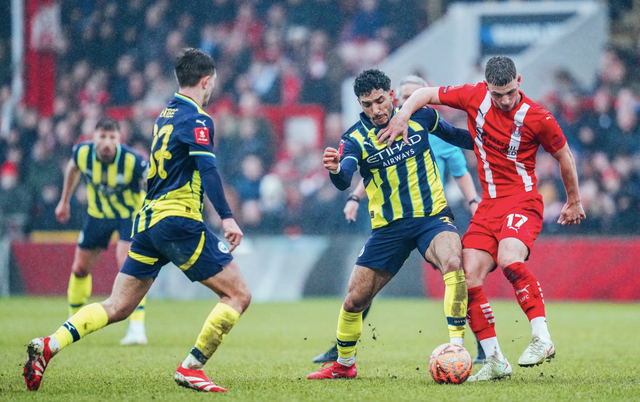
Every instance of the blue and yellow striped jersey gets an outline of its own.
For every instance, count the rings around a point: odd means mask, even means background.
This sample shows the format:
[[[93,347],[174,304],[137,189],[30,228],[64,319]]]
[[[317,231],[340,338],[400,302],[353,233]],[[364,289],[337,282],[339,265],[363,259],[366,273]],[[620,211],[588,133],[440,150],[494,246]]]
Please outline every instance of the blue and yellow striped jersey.
[[[360,168],[369,200],[369,212],[373,229],[382,227],[393,221],[403,218],[433,216],[442,211],[447,205],[440,176],[433,153],[430,147],[428,134],[437,129],[440,121],[438,111],[425,106],[414,113],[409,121],[409,131],[408,138],[410,145],[405,144],[399,135],[391,147],[387,147],[386,142],[380,143],[375,139],[378,130],[362,112],[360,116],[360,121],[353,126],[343,135],[340,147],[341,162],[349,158],[354,159]]]
[[[142,205],[145,193],[139,184],[145,177],[148,164],[146,160],[126,146],[118,144],[115,159],[111,164],[105,165],[96,159],[95,145],[93,142],[82,142],[73,147],[73,159],[85,180],[87,186],[88,214],[93,217],[103,219],[132,218]]]
[[[180,216],[202,221],[203,196],[204,192],[194,156],[203,155],[215,158],[213,151],[213,122],[210,116],[194,101],[188,97],[176,93],[174,97],[157,118],[154,127],[147,187],[147,195],[142,208],[135,219],[133,227],[133,234],[146,230],[164,218],[170,216]]]

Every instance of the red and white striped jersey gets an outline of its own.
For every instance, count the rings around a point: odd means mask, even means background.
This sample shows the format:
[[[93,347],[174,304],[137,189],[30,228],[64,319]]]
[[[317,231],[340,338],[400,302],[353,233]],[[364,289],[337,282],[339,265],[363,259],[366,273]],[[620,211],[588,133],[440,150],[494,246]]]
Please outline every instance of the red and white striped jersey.
[[[479,177],[483,185],[483,198],[496,198],[533,191],[537,192],[535,170],[537,150],[541,144],[546,152],[552,153],[564,147],[566,139],[553,116],[547,111],[529,99],[521,91],[522,99],[511,112],[504,112],[494,105],[489,92],[483,82],[473,85],[449,86],[439,88],[439,98],[442,104],[447,106],[465,111],[468,117],[468,127],[471,134],[475,133],[475,144],[474,151],[477,157]]]

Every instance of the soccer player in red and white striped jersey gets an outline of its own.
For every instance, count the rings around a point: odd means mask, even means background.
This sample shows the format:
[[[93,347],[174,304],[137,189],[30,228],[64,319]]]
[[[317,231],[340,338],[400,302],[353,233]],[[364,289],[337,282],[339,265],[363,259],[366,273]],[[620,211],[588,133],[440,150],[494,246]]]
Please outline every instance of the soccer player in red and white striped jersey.
[[[543,217],[543,201],[536,188],[535,166],[537,149],[541,146],[558,161],[567,199],[557,223],[564,225],[578,224],[586,217],[580,201],[575,162],[564,135],[553,116],[547,111],[528,98],[519,90],[521,79],[512,60],[504,56],[496,56],[487,61],[484,81],[474,85],[435,87],[420,89],[411,96],[386,129],[378,135],[380,141],[406,134],[408,117],[418,109],[428,104],[441,104],[467,112],[470,137],[442,138],[455,145],[474,150],[478,163],[478,172],[483,186],[483,198],[463,240],[463,264],[469,293],[468,312],[469,325],[480,341],[488,357],[482,369],[470,381],[486,381],[510,376],[512,371],[510,364],[501,352],[495,332],[494,316],[482,288],[485,277],[498,266],[512,285],[518,302],[530,321],[532,329],[532,341],[518,361],[520,366],[531,367],[554,357],[555,351],[547,326],[542,290],[537,280],[524,264],[542,227]]]

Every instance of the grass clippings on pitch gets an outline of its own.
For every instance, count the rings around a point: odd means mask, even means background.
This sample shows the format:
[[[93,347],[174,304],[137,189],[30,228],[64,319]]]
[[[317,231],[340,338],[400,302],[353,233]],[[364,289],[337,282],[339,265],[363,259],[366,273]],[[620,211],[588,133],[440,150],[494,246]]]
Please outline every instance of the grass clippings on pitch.
[[[137,401],[144,400],[211,400],[215,398],[244,401],[385,401],[408,400],[467,401],[572,401],[576,400],[627,401],[640,400],[640,316],[638,304],[587,304],[547,303],[550,330],[557,350],[557,357],[550,363],[528,369],[517,367],[517,360],[531,338],[529,324],[515,301],[492,303],[502,350],[514,366],[513,379],[489,383],[466,383],[461,386],[436,384],[428,374],[428,359],[432,349],[449,340],[441,302],[417,300],[376,300],[364,327],[357,358],[358,378],[351,380],[309,381],[304,377],[319,367],[310,360],[331,346],[341,301],[336,299],[252,305],[205,368],[207,373],[220,385],[230,389],[228,394],[209,395],[177,387],[172,378],[175,369],[191,348],[215,300],[183,301],[149,300],[147,307],[147,331],[149,345],[124,348],[117,343],[126,332],[126,323],[115,324],[69,347],[51,361],[39,392],[27,392],[21,374],[26,355],[25,346],[31,338],[53,333],[66,318],[66,300],[59,298],[0,298],[0,400],[94,401],[99,400]],[[465,347],[475,356],[475,341],[469,331]]]

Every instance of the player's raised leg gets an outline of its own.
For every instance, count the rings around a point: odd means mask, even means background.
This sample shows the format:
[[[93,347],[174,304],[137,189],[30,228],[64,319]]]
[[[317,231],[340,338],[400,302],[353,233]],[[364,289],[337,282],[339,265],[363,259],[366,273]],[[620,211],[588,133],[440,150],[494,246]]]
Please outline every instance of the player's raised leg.
[[[92,278],[91,274],[103,250],[100,248],[87,249],[76,246],[72,270],[68,287],[68,316],[71,317],[79,311],[91,295],[92,291]]]
[[[445,284],[444,308],[449,330],[451,343],[463,345],[466,321],[467,303],[467,286],[465,280],[465,275],[462,266],[462,247],[460,237],[457,232],[449,231],[443,231],[436,235],[430,243],[427,250],[424,254],[424,258],[434,264],[442,273]]]
[[[84,307],[62,325],[54,334],[47,337],[35,338],[29,344],[27,349],[28,359],[24,366],[23,373],[28,390],[37,390],[40,386],[44,372],[51,358],[63,349],[73,343],[78,341],[87,335],[115,322],[123,320],[131,314],[150,287],[153,282],[153,278],[137,278],[120,272],[115,281],[111,296],[106,300],[100,303],[94,303]]]
[[[529,249],[520,239],[509,237],[500,241],[498,256],[498,263],[504,275],[512,284],[517,301],[530,322],[532,330],[532,341],[518,360],[519,365],[525,367],[531,367],[549,360],[555,356],[555,348],[551,340],[547,325],[542,290],[537,280],[527,268],[523,262],[529,254]]]
[[[362,313],[369,305],[375,296],[389,281],[394,275],[387,270],[373,269],[356,265],[350,278],[347,295],[340,310],[337,328],[337,339],[338,359],[331,366],[325,367],[307,376],[308,379],[323,379],[352,378],[357,375],[355,360],[356,346],[362,332]]]
[[[143,345],[147,344],[146,330],[145,325],[145,310],[147,297],[146,294],[129,318],[129,324],[127,332],[124,338],[120,340],[120,345]],[[128,255],[131,244],[130,239],[130,234],[128,238],[120,232],[119,235],[128,240],[118,240],[116,248],[116,258],[118,267],[122,267]],[[127,229],[123,229],[118,232],[126,230]]]
[[[213,383],[203,371],[204,364],[210,359],[226,336],[236,323],[242,314],[249,306],[251,299],[251,295],[238,266],[236,262],[232,260],[228,265],[224,266],[221,272],[201,282],[215,292],[220,298],[219,302],[210,313],[194,346],[187,357],[178,368],[174,377],[178,384],[185,387],[208,392],[226,392],[227,390]]]
[[[512,369],[510,364],[501,352],[495,330],[495,319],[489,303],[483,291],[482,285],[486,277],[497,265],[489,252],[477,249],[465,248],[463,252],[463,263],[468,290],[468,305],[467,316],[470,327],[477,337],[485,352],[486,356],[483,367],[476,375],[469,377],[469,381],[484,381],[500,379],[511,376]]]

